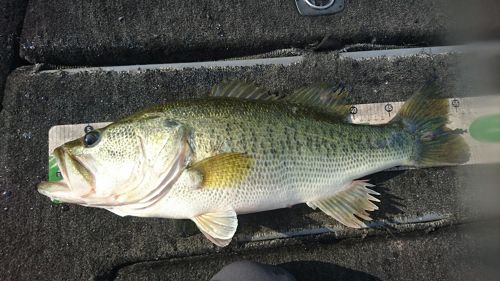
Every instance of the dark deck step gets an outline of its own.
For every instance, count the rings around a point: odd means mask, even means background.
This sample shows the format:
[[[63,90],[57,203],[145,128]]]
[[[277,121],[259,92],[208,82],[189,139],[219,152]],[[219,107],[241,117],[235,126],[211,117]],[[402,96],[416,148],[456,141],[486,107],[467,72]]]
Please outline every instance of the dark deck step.
[[[175,0],[169,1],[151,0],[147,1],[119,0],[100,1],[34,0],[29,3],[22,35],[21,56],[32,63],[47,63],[65,65],[118,65],[210,60],[242,56],[291,47],[306,48],[317,45],[328,37],[319,48],[340,48],[346,44],[365,43],[406,46],[423,46],[470,40],[472,38],[497,38],[500,33],[499,11],[495,0],[472,1],[430,0],[411,1],[403,0],[348,0],[343,11],[337,14],[317,17],[305,17],[300,15],[293,0],[249,1],[195,1]]]

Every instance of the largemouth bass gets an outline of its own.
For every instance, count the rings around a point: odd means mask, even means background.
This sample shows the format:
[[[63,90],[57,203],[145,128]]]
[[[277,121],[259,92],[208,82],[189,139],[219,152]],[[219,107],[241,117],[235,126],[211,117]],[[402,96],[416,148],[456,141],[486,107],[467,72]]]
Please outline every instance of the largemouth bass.
[[[356,228],[367,227],[362,220],[371,221],[368,211],[377,210],[378,193],[371,189],[373,185],[358,178],[392,167],[402,165],[420,166],[462,163],[469,159],[468,147],[460,135],[447,127],[448,100],[435,99],[437,93],[430,88],[422,90],[409,99],[397,115],[386,125],[355,125],[347,122],[349,107],[345,101],[345,91],[324,86],[313,86],[301,89],[283,98],[276,97],[248,83],[230,82],[216,86],[208,98],[177,101],[143,111],[99,129],[55,149],[54,153],[64,179],[57,182],[43,182],[38,185],[38,191],[54,200],[106,209],[121,216],[155,217],[193,220],[204,235],[217,246],[227,246],[238,228],[237,214],[250,213],[288,207],[300,203],[306,203],[313,208],[318,208],[344,225]]]

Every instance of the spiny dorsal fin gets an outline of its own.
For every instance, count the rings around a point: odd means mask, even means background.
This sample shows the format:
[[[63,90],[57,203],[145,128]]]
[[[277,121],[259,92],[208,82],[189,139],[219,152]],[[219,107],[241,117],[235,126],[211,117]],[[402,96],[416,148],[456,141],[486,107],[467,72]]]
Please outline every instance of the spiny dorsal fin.
[[[250,171],[250,169],[254,161],[252,157],[242,153],[224,153],[204,159],[191,165],[189,169],[199,172],[201,176],[200,188],[231,188],[236,186],[244,180]]]
[[[284,100],[289,102],[323,109],[334,117],[343,120],[349,116],[350,106],[346,101],[346,98],[349,92],[343,87],[332,87],[325,84],[319,84],[304,87],[297,90],[290,95],[285,97]]]
[[[223,82],[214,86],[211,91],[210,96],[217,97],[229,97],[245,99],[262,100],[274,100],[278,99],[278,97],[269,93],[269,92],[258,87],[255,84],[245,81],[232,80]]]
[[[339,192],[332,197],[311,202],[307,202],[308,206],[314,209],[319,208],[328,215],[345,225],[350,227],[357,228],[366,227],[365,223],[360,220],[359,218],[369,221],[371,221],[371,219],[366,211],[378,210],[378,207],[370,201],[380,202],[381,201],[371,195],[381,195],[367,187],[375,186],[362,180],[358,180],[352,182],[348,188]]]
[[[219,212],[209,213],[202,214],[192,219],[203,234],[212,242],[219,247],[223,247],[228,245],[232,239],[235,233],[237,228],[238,222],[236,214],[234,210],[228,210]]]

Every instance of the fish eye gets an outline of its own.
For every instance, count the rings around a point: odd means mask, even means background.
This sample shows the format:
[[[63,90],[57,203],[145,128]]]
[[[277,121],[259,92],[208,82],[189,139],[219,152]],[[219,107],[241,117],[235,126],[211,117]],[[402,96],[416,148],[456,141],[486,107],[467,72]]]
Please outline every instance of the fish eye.
[[[97,131],[91,131],[87,133],[86,133],[84,137],[83,141],[86,147],[92,147],[96,145],[99,142],[100,138],[100,133]]]

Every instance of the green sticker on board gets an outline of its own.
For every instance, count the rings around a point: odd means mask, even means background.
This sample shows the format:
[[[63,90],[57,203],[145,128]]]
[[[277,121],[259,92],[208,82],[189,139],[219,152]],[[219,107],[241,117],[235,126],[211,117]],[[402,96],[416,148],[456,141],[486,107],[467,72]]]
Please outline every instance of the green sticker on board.
[[[473,121],[469,128],[470,135],[475,139],[481,142],[500,142],[500,115],[489,115],[480,117]]]
[[[49,154],[49,166],[48,181],[53,181],[51,182],[63,180],[62,179],[62,175],[58,166],[56,158],[51,154],[50,156]]]

